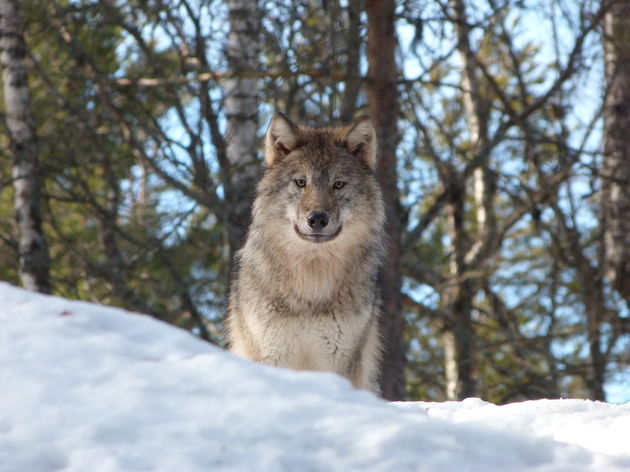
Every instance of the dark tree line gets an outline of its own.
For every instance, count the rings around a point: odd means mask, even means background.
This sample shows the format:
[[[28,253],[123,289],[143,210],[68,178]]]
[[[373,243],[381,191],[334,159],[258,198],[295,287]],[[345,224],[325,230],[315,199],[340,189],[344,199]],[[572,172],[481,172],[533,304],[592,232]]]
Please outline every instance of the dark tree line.
[[[365,112],[373,116],[380,142],[378,175],[387,205],[389,249],[381,277],[386,348],[381,385],[385,398],[459,399],[473,394],[499,403],[537,397],[578,396],[604,400],[608,384],[629,371],[630,353],[630,119],[630,2],[626,0],[406,0],[396,1],[268,0],[30,1],[0,0],[0,41],[3,91],[0,178],[0,278],[30,289],[142,311],[190,330],[210,342],[221,343],[221,323],[231,258],[245,234],[254,185],[261,167],[260,138],[276,108],[300,123],[337,125]]]

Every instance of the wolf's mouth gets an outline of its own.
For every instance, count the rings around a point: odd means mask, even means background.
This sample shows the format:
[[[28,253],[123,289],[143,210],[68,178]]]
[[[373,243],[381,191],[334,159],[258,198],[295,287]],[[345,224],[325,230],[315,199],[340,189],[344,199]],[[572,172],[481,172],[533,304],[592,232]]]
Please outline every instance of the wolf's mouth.
[[[320,233],[314,233],[308,234],[302,233],[296,225],[294,225],[294,230],[299,237],[304,240],[309,242],[320,243],[326,242],[330,241],[334,239],[340,234],[342,227],[340,224],[339,228],[332,234],[328,235]]]

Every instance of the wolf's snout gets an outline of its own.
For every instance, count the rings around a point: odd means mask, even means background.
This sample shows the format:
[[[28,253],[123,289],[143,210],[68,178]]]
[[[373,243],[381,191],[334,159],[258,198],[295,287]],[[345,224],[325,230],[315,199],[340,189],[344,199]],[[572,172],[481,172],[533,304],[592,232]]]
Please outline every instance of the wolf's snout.
[[[311,212],[307,218],[307,223],[310,228],[315,231],[319,231],[328,225],[329,219],[328,214],[324,212]]]

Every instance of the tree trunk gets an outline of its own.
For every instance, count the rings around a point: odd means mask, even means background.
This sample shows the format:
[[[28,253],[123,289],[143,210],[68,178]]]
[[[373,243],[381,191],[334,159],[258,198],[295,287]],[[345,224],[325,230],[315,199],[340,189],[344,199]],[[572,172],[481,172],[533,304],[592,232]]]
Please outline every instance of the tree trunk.
[[[342,99],[340,114],[340,120],[345,123],[351,122],[355,117],[355,113],[362,84],[361,76],[361,48],[362,44],[361,29],[361,13],[363,9],[363,0],[350,0],[346,9],[348,20],[346,71],[344,83],[344,91]]]
[[[605,129],[602,177],[602,206],[607,269],[607,274],[615,288],[630,307],[630,120],[630,0],[622,0],[613,4],[605,16],[604,28],[605,69],[608,92],[605,102],[604,115]]]
[[[14,0],[0,0],[0,61],[3,71],[3,81],[6,118],[13,157],[13,182],[19,262],[19,276],[22,286],[30,290],[46,293],[50,293],[48,245],[42,229],[40,203],[40,182],[37,141],[29,94],[26,53],[26,46],[23,35],[23,23],[19,15],[18,2]]]
[[[473,349],[474,334],[472,326],[473,300],[479,283],[466,276],[466,272],[475,271],[475,268],[467,267],[466,254],[469,249],[469,236],[464,225],[464,211],[466,196],[466,186],[464,182],[452,194],[448,205],[449,237],[451,241],[450,262],[450,274],[451,282],[441,293],[441,302],[449,317],[445,322],[442,338],[445,356],[446,395],[449,400],[460,400],[473,395],[475,391],[473,376]],[[470,137],[470,151],[472,156],[484,149],[488,139],[488,108],[481,94],[475,54],[470,43],[468,21],[465,2],[461,0],[451,0],[454,25],[458,41],[457,48],[461,58],[461,69],[463,102],[469,125],[468,129]],[[473,191],[477,232],[476,240],[479,245],[489,234],[489,228],[493,224],[492,197],[492,187],[489,183],[488,156],[483,156],[473,174]],[[457,174],[453,168],[453,175],[447,176],[448,180],[456,179],[461,181],[463,177]]]
[[[368,86],[369,110],[376,128],[379,142],[379,159],[377,171],[377,177],[381,185],[386,206],[387,221],[388,247],[384,266],[380,280],[381,293],[383,301],[383,314],[381,320],[381,327],[384,338],[384,356],[380,384],[383,397],[390,400],[400,400],[405,398],[404,353],[403,326],[401,295],[401,273],[400,246],[402,225],[399,213],[399,197],[397,183],[396,149],[398,138],[397,124],[398,110],[397,69],[395,60],[396,38],[394,23],[395,2],[391,0],[367,0],[366,5],[368,24]]]
[[[259,166],[257,158],[258,102],[259,87],[257,78],[237,77],[226,81],[226,95],[225,108],[227,120],[226,147],[227,159],[230,167],[227,173],[226,194],[229,215],[227,219],[231,259],[242,243],[250,220],[251,204]],[[228,36],[227,53],[229,71],[238,75],[239,71],[258,71],[261,46],[259,35],[260,29],[260,14],[257,0],[228,0],[230,31]]]
[[[472,396],[474,392],[472,347],[473,343],[472,316],[474,287],[472,281],[466,278],[465,254],[469,244],[464,228],[465,185],[462,183],[452,190],[448,206],[448,232],[451,243],[450,251],[450,283],[446,285],[441,294],[441,303],[448,317],[444,322],[444,329],[442,340],[444,347],[445,357],[446,395],[449,400],[459,400]],[[450,179],[458,179],[460,176],[454,176]]]
[[[591,400],[606,401],[604,388],[607,360],[602,348],[602,336],[601,331],[606,309],[604,299],[604,291],[601,277],[597,276],[597,271],[593,271],[593,277],[588,280],[583,280],[584,288],[584,292],[583,296],[585,304],[585,309],[587,324],[587,336],[589,347],[589,351],[590,371],[586,378]]]

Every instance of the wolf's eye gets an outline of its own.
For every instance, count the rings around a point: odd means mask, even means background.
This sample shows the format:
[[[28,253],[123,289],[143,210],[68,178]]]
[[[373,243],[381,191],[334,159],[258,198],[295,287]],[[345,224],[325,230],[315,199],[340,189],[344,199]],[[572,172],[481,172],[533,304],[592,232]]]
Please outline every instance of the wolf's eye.
[[[306,181],[303,179],[297,179],[294,181],[297,186],[301,188],[304,188],[306,184]]]
[[[342,181],[335,181],[333,185],[333,188],[338,190],[344,187],[346,183]]]

